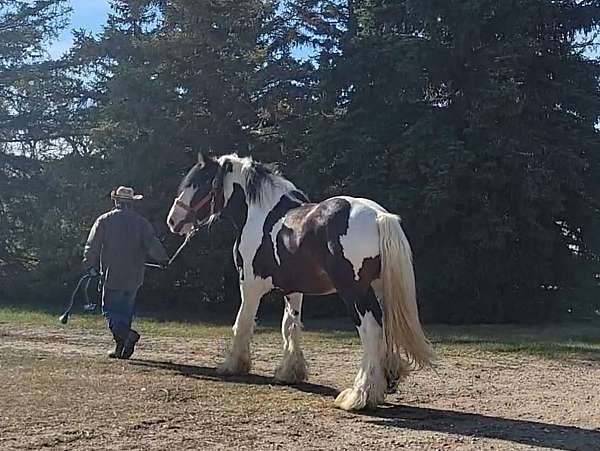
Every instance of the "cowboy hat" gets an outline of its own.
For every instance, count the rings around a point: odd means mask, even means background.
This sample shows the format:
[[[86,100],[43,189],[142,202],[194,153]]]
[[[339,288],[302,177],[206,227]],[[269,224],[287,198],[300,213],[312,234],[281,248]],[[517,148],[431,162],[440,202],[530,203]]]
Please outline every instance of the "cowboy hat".
[[[143,195],[139,194],[134,194],[134,190],[130,187],[120,186],[116,190],[111,191],[111,198],[114,200],[139,200],[143,198]]]

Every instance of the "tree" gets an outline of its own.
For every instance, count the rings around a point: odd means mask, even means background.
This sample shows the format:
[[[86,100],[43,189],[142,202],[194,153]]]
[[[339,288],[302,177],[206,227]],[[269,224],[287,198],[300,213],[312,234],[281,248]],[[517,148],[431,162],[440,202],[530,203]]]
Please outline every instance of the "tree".
[[[57,138],[72,135],[72,130],[65,132],[70,127],[66,116],[62,115],[66,110],[57,108],[59,100],[70,102],[64,97],[70,83],[59,75],[63,68],[59,65],[44,61],[44,44],[55,36],[64,25],[68,9],[65,0],[28,1],[6,0],[0,2],[0,228],[0,290],[5,289],[13,276],[38,264],[38,260],[27,240],[38,231],[35,226],[45,213],[45,206],[38,201],[47,194],[47,187],[41,180],[43,169],[40,159],[58,146]]]
[[[277,15],[275,2],[216,0],[201,3],[181,0],[167,2],[122,0],[113,2],[113,12],[103,33],[97,39],[82,32],[76,34],[76,44],[68,59],[91,81],[94,100],[89,112],[94,118],[90,136],[94,151],[109,167],[104,183],[108,187],[120,184],[132,185],[147,195],[144,210],[160,233],[166,235],[165,218],[182,175],[194,162],[198,151],[251,153],[264,161],[282,161],[282,150],[302,117],[308,94],[304,86],[310,82],[310,66],[294,60],[290,55],[292,46],[286,32],[287,23]],[[201,286],[206,296],[217,299],[223,296],[222,267],[231,268],[225,272],[237,292],[236,273],[231,262],[232,233],[217,232],[210,237],[212,253],[193,257],[170,275],[171,281],[160,283],[166,295],[169,287]],[[179,241],[170,235],[166,244],[174,250]]]
[[[519,1],[418,1],[353,1],[350,5],[341,53],[321,70],[323,98],[330,99],[335,92],[336,102],[325,105],[329,120],[316,125],[311,146],[319,158],[307,158],[305,170],[315,172],[324,167],[331,179],[326,182],[330,191],[369,194],[405,218],[415,250],[417,273],[426,316],[441,321],[498,321],[555,317],[558,310],[565,313],[568,306],[558,302],[561,295],[582,285],[581,276],[590,280],[592,271],[584,249],[598,249],[592,232],[598,225],[598,178],[598,130],[598,63],[585,57],[581,37],[597,29],[600,12],[595,2],[523,0]]]

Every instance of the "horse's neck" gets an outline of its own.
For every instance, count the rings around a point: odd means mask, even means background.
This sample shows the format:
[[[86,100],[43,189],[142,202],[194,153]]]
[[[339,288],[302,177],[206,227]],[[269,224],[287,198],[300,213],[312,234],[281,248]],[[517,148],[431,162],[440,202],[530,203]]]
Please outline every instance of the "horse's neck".
[[[246,200],[248,207],[248,220],[257,221],[264,221],[269,214],[276,206],[280,201],[283,196],[295,190],[295,186],[286,180],[282,179],[277,181],[278,183],[274,185],[273,189],[266,193],[259,200],[252,202],[246,193]]]
[[[239,223],[241,222],[259,224],[262,230],[262,224],[268,215],[279,202],[283,196],[297,189],[292,183],[283,177],[275,176],[272,184],[268,184],[266,189],[255,199],[251,199],[247,191],[244,175],[235,170],[232,181],[234,186],[242,187],[238,193],[233,192],[227,203],[226,209],[238,227],[243,228],[244,224]],[[239,197],[243,197],[243,200]]]

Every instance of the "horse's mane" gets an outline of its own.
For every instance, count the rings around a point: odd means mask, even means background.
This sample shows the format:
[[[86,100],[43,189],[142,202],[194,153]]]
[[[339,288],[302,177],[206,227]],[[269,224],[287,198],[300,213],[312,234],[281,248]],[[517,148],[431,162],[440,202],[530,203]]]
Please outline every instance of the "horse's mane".
[[[292,191],[297,190],[293,183],[283,177],[278,164],[272,163],[268,164],[256,161],[251,157],[239,157],[235,154],[224,156],[224,158],[230,161],[238,163],[240,168],[241,175],[245,182],[244,188],[249,201],[254,204],[272,203],[273,201],[277,201],[282,194]]]
[[[250,160],[249,164],[242,167],[246,178],[246,192],[250,202],[260,204],[265,196],[266,192],[269,188],[273,189],[278,182],[283,179],[279,167],[275,164],[267,164],[258,162],[251,159]]]

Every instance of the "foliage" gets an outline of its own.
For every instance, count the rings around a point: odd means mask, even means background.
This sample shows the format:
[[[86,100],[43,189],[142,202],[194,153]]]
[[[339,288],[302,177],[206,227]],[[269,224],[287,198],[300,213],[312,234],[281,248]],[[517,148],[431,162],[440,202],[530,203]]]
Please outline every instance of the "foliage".
[[[0,138],[3,142],[0,172],[0,289],[16,293],[6,281],[31,281],[32,297],[64,290],[77,272],[81,245],[93,218],[109,206],[106,194],[117,184],[130,184],[147,196],[142,208],[172,251],[180,242],[165,232],[164,219],[179,180],[198,150],[251,154],[264,161],[280,161],[286,174],[316,200],[339,193],[370,197],[402,216],[413,247],[423,316],[431,321],[458,322],[542,321],[593,312],[597,286],[594,266],[597,262],[600,189],[597,121],[599,111],[598,62],[587,55],[598,29],[600,5],[595,1],[491,0],[310,0],[264,1],[116,0],[104,31],[96,37],[76,30],[74,48],[60,61],[45,60],[42,47],[64,24],[67,11],[63,0],[24,2],[0,1]],[[143,295],[151,303],[173,302],[174,308],[189,311],[202,299],[234,306],[238,295],[231,255],[232,228],[219,223],[210,234],[203,235],[168,274],[152,274]]]
[[[577,34],[597,27],[598,10],[582,2],[504,1],[455,1],[380,1],[354,2],[341,52],[323,72],[322,89],[338,101],[328,104],[328,120],[318,122],[312,143],[306,147],[305,171],[317,174],[335,192],[368,193],[404,217],[415,250],[418,278],[426,315],[437,320],[462,321],[498,321],[553,318],[573,307],[573,288],[581,300],[592,283],[593,267],[589,247],[596,248],[597,203],[590,203],[598,194],[598,133],[594,126],[599,116],[598,63],[585,57]]]

